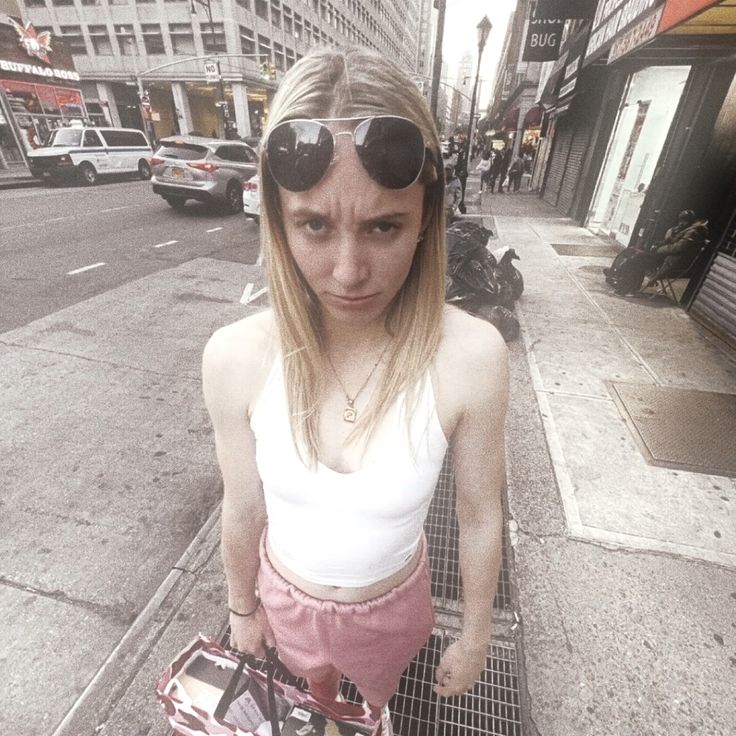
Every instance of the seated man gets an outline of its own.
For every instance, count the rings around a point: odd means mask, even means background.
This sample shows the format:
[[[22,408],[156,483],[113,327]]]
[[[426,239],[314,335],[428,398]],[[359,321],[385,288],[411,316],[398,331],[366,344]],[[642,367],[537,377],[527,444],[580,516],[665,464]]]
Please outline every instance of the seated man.
[[[602,269],[606,280],[618,294],[634,293],[640,290],[646,275],[651,274],[644,288],[649,288],[657,279],[668,276],[674,278],[689,267],[707,238],[708,233],[707,222],[703,220],[697,220],[693,210],[684,210],[679,213],[677,223],[666,231],[664,239],[662,243],[652,245],[646,250],[630,247],[618,254],[609,268]]]

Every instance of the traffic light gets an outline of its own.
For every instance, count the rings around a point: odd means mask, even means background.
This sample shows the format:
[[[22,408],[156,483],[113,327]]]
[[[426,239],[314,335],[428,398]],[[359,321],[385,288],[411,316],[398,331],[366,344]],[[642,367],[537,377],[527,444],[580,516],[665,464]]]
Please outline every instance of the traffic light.
[[[266,61],[261,63],[260,68],[261,77],[265,80],[269,80],[272,81],[276,79],[276,67],[270,62]]]

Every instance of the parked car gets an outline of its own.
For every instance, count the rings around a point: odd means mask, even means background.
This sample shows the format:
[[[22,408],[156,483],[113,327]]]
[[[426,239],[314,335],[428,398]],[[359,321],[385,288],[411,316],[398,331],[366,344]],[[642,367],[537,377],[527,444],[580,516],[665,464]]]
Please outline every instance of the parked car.
[[[254,219],[257,224],[260,219],[260,190],[259,186],[260,182],[258,174],[249,180],[243,183],[242,188],[243,188],[242,197],[243,211],[246,217]]]
[[[28,159],[32,175],[38,179],[59,180],[65,178],[77,178],[87,185],[94,185],[100,175],[128,173],[135,173],[145,180],[151,178],[151,168],[149,162],[152,150],[144,134],[138,129],[75,126],[58,128],[51,132],[44,146],[28,153]]]
[[[258,157],[254,149],[242,142],[193,136],[176,136],[160,140],[158,148],[151,159],[153,192],[161,196],[173,209],[182,209],[188,199],[217,204],[230,213],[242,212],[242,184],[256,175]]]

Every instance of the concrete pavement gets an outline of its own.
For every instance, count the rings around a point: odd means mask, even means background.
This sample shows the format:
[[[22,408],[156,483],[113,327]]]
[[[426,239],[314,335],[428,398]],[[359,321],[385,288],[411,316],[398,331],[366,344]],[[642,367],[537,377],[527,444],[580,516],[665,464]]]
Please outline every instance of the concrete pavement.
[[[677,308],[611,297],[598,271],[611,258],[558,256],[552,243],[607,245],[528,194],[485,195],[476,206],[477,177],[469,178],[469,212],[497,229],[497,243],[512,245],[520,255],[527,290],[517,306],[524,334],[511,347],[513,379],[507,442],[508,503],[513,529],[512,581],[521,622],[526,733],[563,736],[603,734],[729,734],[736,719],[732,684],[736,663],[735,479],[658,468],[645,464],[605,385],[607,380],[645,382],[736,393],[735,356]],[[198,383],[200,350],[208,333],[248,312],[238,301],[246,283],[261,278],[255,268],[212,259],[199,259],[135,281],[0,337],[8,445],[1,469],[12,482],[3,507],[0,606],[6,626],[0,634],[0,649],[10,672],[2,718],[5,727],[21,735],[168,734],[165,720],[152,695],[152,684],[175,653],[200,631],[215,636],[225,621],[225,592],[218,550],[218,475]],[[171,515],[152,514],[163,498]]]

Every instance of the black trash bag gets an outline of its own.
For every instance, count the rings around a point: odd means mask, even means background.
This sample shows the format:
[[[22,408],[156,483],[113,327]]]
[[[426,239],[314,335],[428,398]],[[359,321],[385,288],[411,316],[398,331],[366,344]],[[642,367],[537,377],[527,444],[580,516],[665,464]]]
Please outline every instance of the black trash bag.
[[[615,293],[622,295],[638,292],[641,288],[648,268],[652,265],[653,258],[651,254],[645,251],[633,248],[627,248],[619,253],[614,259],[610,267],[604,270],[605,281],[614,288]]]
[[[520,330],[520,326],[518,320],[512,311],[502,306],[496,306],[484,305],[476,315],[485,319],[497,328],[506,342],[510,342],[518,337]]]
[[[524,286],[522,274],[513,266],[513,260],[521,260],[512,247],[502,247],[493,253],[498,262],[494,270],[494,275],[498,284],[498,296],[495,303],[512,310],[515,302],[523,292]]]

